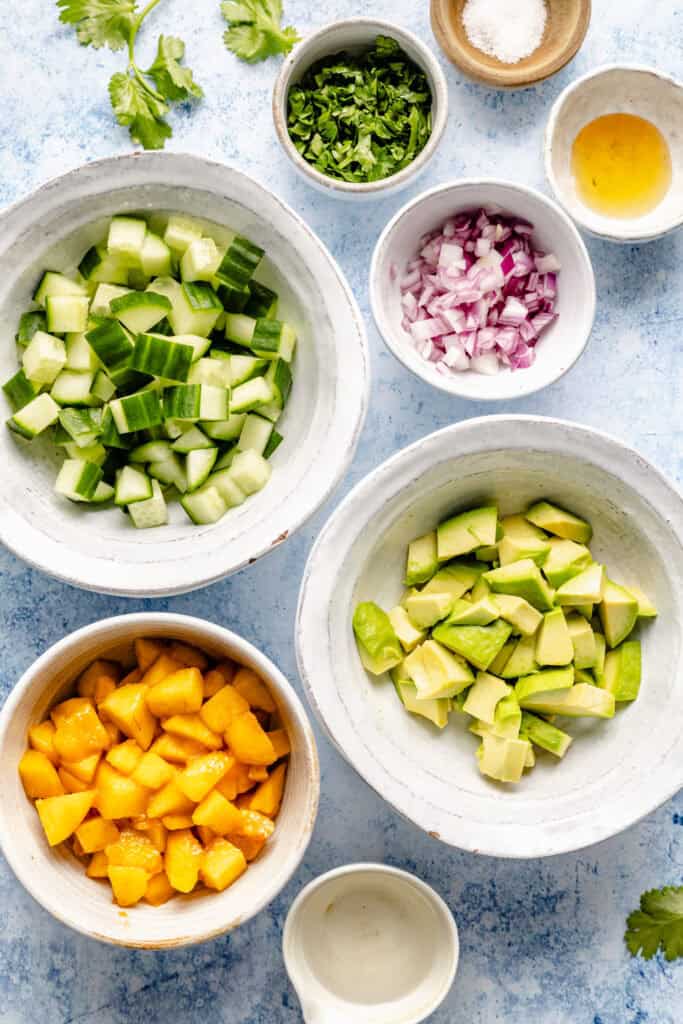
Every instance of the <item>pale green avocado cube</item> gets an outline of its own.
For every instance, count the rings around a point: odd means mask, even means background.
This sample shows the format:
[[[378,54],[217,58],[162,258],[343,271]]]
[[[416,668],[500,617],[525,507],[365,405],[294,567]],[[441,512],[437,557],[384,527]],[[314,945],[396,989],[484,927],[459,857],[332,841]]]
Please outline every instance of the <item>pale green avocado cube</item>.
[[[512,653],[501,670],[497,673],[506,679],[515,679],[535,673],[538,668],[535,656],[536,644],[536,636],[523,637],[516,643]],[[493,670],[493,664],[489,667]]]
[[[587,620],[590,622],[592,620],[594,611],[594,607],[592,603],[588,604],[582,604],[573,606],[573,610],[580,614]]]
[[[485,570],[484,566],[464,562],[464,563],[443,566],[422,589],[421,593],[448,593],[454,601],[460,598],[476,584]]]
[[[485,572],[484,578],[495,593],[503,593],[522,597],[540,611],[550,611],[553,606],[553,592],[542,576],[538,567],[532,559],[522,559],[516,562]]]
[[[520,730],[520,735],[558,758],[562,758],[572,742],[572,737],[552,724],[524,710],[522,714],[522,720]]]
[[[429,581],[438,568],[436,532],[433,531],[414,540],[409,544],[405,577],[405,586],[411,586]]]
[[[492,593],[491,588],[482,574],[472,588],[470,595],[473,601],[480,601],[487,597]]]
[[[495,545],[484,546],[477,549],[474,553],[476,560],[486,562],[495,562],[498,558],[498,544],[493,544]]]
[[[558,536],[584,544],[588,544],[592,537],[592,528],[589,523],[553,504],[546,501],[541,501],[531,506],[526,513],[526,518],[534,525]]]
[[[520,678],[515,687],[515,693],[520,705],[525,706],[525,700],[538,697],[547,692],[557,692],[561,690],[571,688],[574,684],[574,668],[570,666],[566,668],[543,670]]]
[[[512,626],[500,619],[487,626],[465,626],[441,624],[433,631],[433,638],[455,652],[461,655],[477,668],[485,672],[507,641],[512,631]]]
[[[418,698],[416,689],[413,683],[407,680],[393,678],[394,669],[392,671],[392,677],[396,691],[403,705],[407,711],[424,718],[431,722],[440,729],[444,728],[448,722],[450,703],[448,699],[438,699],[422,700]]]
[[[575,668],[575,683],[587,683],[593,685],[598,685],[595,678],[590,670]]]
[[[635,626],[638,616],[638,602],[631,592],[605,578],[601,602],[599,606],[599,614],[602,624],[607,644],[610,648],[614,648],[627,638]]]
[[[480,772],[484,775],[500,782],[515,783],[519,781],[527,764],[529,752],[531,746],[528,740],[504,738],[491,734],[483,736],[481,746],[477,752]]]
[[[458,601],[448,617],[447,624],[472,625],[485,626],[501,617],[500,610],[489,597],[476,602]]]
[[[574,665],[576,669],[583,669],[592,668],[595,664],[597,652],[594,632],[589,622],[581,615],[572,611],[567,617],[567,625],[573,646],[574,652]]]
[[[605,690],[586,683],[577,683],[573,687],[532,695],[519,703],[524,709],[547,715],[560,715],[568,717],[591,717],[608,719],[614,717],[615,709],[614,695]]]
[[[559,605],[577,605],[600,602],[602,596],[605,578],[604,566],[594,563],[577,575],[573,577],[559,587],[555,595],[555,602]]]
[[[520,540],[537,540],[545,543],[549,543],[551,539],[547,536],[545,532],[528,521],[525,516],[518,514],[503,517],[500,521],[500,525],[502,532],[502,536]]]
[[[513,692],[501,699],[496,706],[493,725],[479,719],[475,720],[469,727],[470,732],[481,737],[490,733],[505,738],[518,738],[522,719],[522,713]]]
[[[596,652],[595,661],[592,670],[599,685],[604,675],[604,668],[606,657],[606,643],[604,635],[594,631],[594,636]]]
[[[429,681],[429,692],[418,692],[419,697],[435,696],[454,697],[474,682],[474,675],[464,658],[453,653],[433,639],[425,641],[421,648],[422,662]]]
[[[641,681],[641,645],[639,640],[630,640],[623,643],[615,649],[608,652],[605,659],[604,670],[604,676],[601,682],[603,688],[613,694],[616,702],[634,701],[639,693]]]
[[[590,566],[593,560],[589,549],[584,545],[578,544],[573,541],[560,538],[549,538],[550,551],[543,565],[543,571],[550,584],[554,587],[558,587]]]
[[[561,608],[556,608],[544,615],[537,637],[535,658],[538,664],[542,666],[565,666],[570,664],[574,657],[574,648],[565,616]]]
[[[401,645],[387,614],[375,602],[362,602],[356,607],[353,618],[353,629],[356,637],[360,658],[365,668],[373,674],[379,675],[398,664],[404,658]]]
[[[437,531],[438,559],[442,562],[473,551],[481,547],[495,544],[497,529],[497,506],[486,506],[467,511],[439,524]]]
[[[404,650],[410,651],[422,641],[426,635],[425,631],[417,628],[412,622],[405,608],[400,605],[398,605],[389,611],[388,616],[396,634]]]
[[[419,629],[429,629],[438,622],[446,618],[453,607],[453,601],[449,594],[438,594],[434,593],[426,594],[420,592],[407,598],[405,602],[405,609],[413,625]]]
[[[486,672],[479,672],[474,683],[469,690],[463,709],[468,714],[490,725],[494,725],[496,708],[499,702],[513,692],[511,687],[499,678]]]
[[[406,602],[410,597],[418,595],[421,591],[417,588],[413,587],[408,589],[404,591],[400,601],[400,605],[404,608],[406,607]]]
[[[504,566],[530,557],[537,565],[543,566],[550,551],[549,539],[541,541],[535,538],[520,538],[504,536],[497,546],[500,565]]]
[[[629,585],[627,589],[636,599],[638,603],[638,618],[652,618],[658,615],[657,608],[650,598],[637,586],[633,585]]]
[[[505,594],[498,594],[493,597],[493,602],[497,607],[501,617],[512,624],[515,629],[523,635],[528,636],[535,634],[543,619],[543,615],[523,598]]]
[[[490,672],[495,675],[502,675],[505,667],[517,645],[516,641],[510,639],[503,647],[497,656],[491,663],[489,667]]]

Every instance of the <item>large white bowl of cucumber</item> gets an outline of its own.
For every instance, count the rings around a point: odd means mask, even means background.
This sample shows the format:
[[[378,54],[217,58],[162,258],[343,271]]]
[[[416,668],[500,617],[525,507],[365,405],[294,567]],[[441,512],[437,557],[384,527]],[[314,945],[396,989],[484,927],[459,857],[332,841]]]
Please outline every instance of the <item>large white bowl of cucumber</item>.
[[[368,356],[362,320],[347,283],[325,247],[288,206],[243,173],[196,157],[172,154],[138,154],[91,163],[52,182],[0,215],[0,358],[7,429],[0,432],[0,454],[4,470],[0,509],[0,540],[15,553],[40,569],[84,588],[138,597],[185,592],[232,573],[280,544],[316,510],[340,480],[354,452],[365,413],[369,381]]]
[[[678,492],[635,451],[599,432],[559,420],[520,416],[497,416],[467,421],[437,432],[398,453],[362,480],[334,512],[312,551],[303,580],[297,619],[297,654],[310,701],[336,746],[373,788],[426,832],[456,847],[496,856],[535,857],[572,851],[614,835],[657,807],[683,784],[683,500]]]

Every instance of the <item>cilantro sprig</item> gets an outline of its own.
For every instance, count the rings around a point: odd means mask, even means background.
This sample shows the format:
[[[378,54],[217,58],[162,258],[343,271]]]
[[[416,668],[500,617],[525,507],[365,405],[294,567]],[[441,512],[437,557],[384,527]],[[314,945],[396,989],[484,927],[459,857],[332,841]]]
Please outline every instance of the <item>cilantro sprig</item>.
[[[247,62],[254,63],[280,53],[288,53],[300,38],[293,27],[281,28],[282,10],[282,0],[225,0],[221,5],[222,14],[229,26],[224,35],[225,45],[241,59]]]
[[[652,959],[660,949],[668,961],[683,957],[683,886],[663,888],[646,892],[640,898],[640,909],[634,911],[628,916],[625,938],[626,945],[633,956],[640,954],[646,959]]]
[[[105,46],[115,51],[127,49],[129,63],[124,71],[116,72],[109,82],[109,92],[112,108],[118,123],[129,128],[131,138],[146,149],[160,149],[173,134],[166,118],[173,104],[200,98],[204,93],[195,81],[191,70],[181,64],[185,49],[183,41],[173,36],[159,36],[155,60],[149,68],[143,70],[135,59],[135,43],[142,23],[161,0],[152,0],[139,11],[135,0],[57,0],[61,22],[73,25],[80,43],[98,48]]]

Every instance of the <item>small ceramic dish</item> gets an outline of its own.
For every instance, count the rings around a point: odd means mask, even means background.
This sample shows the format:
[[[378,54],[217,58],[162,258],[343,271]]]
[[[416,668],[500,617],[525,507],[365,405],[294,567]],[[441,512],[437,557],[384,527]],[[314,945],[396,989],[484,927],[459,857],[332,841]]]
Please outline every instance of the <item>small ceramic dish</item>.
[[[459,954],[458,930],[449,908],[430,886],[410,873],[381,864],[360,864],[343,866],[314,879],[299,894],[290,908],[283,934],[283,950],[286,969],[300,999],[305,1024],[418,1024],[436,1010],[449,992],[456,973]]]
[[[438,62],[427,46],[414,34],[392,23],[376,19],[359,17],[328,24],[313,32],[295,47],[283,63],[275,83],[272,103],[273,117],[277,136],[286,154],[295,168],[307,182],[330,195],[342,198],[368,199],[399,190],[411,183],[426,167],[434,155],[445,130],[448,111],[448,89],[444,74]],[[379,34],[395,39],[408,57],[423,70],[428,80],[432,95],[432,133],[426,145],[413,162],[394,175],[381,180],[367,183],[346,182],[332,178],[318,171],[299,154],[288,132],[287,121],[288,94],[291,86],[299,82],[310,66],[322,58],[343,51],[357,53],[369,49]]]
[[[653,68],[636,65],[608,65],[592,71],[569,85],[560,95],[552,107],[545,133],[544,150],[546,175],[556,197],[579,225],[593,234],[614,242],[633,244],[653,240],[683,225],[683,84]],[[571,165],[573,143],[580,130],[594,119],[610,113],[626,113],[639,116],[651,122],[662,133],[669,147],[672,166],[672,180],[666,196],[652,211],[642,216],[630,218],[609,217],[594,211],[583,202],[578,193]]]
[[[389,349],[403,365],[429,384],[450,394],[478,401],[510,400],[531,394],[554,382],[570,369],[582,353],[589,339],[595,315],[596,299],[595,281],[591,261],[583,241],[571,220],[553,200],[530,188],[510,182],[487,179],[466,179],[434,187],[407,203],[388,223],[377,242],[370,269],[370,298],[375,323]],[[402,323],[400,284],[406,264],[416,255],[421,236],[441,226],[452,215],[479,207],[498,209],[534,224],[533,238],[543,252],[555,254],[562,266],[558,278],[556,311],[560,316],[542,335],[537,345],[535,361],[530,368],[512,371],[506,368],[491,376],[470,371],[441,374],[434,363],[422,358]]]
[[[547,16],[545,31],[541,42],[533,53],[514,64],[507,64],[473,46],[467,36],[462,16],[467,0],[431,0],[431,16],[433,32],[440,46],[450,61],[472,80],[498,89],[525,88],[547,79],[563,68],[575,55],[583,43],[591,18],[591,0],[546,0]],[[510,17],[515,18],[514,5],[510,4]]]
[[[319,794],[319,770],[315,740],[303,706],[292,687],[272,661],[244,639],[217,624],[184,615],[151,612],[122,615],[83,627],[52,646],[30,666],[15,686],[0,714],[0,846],[13,872],[28,891],[54,918],[91,938],[121,946],[163,950],[203,942],[238,927],[267,905],[284,887],[304,856],[315,823]],[[16,767],[26,747],[28,727],[43,720],[52,704],[69,694],[75,677],[97,657],[132,658],[132,641],[140,636],[172,638],[194,644],[220,659],[230,657],[261,675],[274,698],[292,747],[283,803],[272,838],[242,878],[222,893],[202,892],[174,899],[158,908],[143,903],[123,911],[112,902],[110,888],[86,877],[83,866],[65,846],[49,848],[32,801],[25,795]]]
[[[390,458],[356,485],[326,523],[310,555],[302,582],[296,624],[297,656],[310,703],[340,752],[382,797],[431,836],[468,851],[503,857],[532,858],[573,851],[616,835],[672,796],[683,785],[683,496],[638,453],[604,434],[569,422],[532,416],[490,416],[462,422],[427,436]],[[638,701],[619,710],[611,722],[572,721],[573,746],[561,762],[540,754],[535,769],[517,786],[496,785],[479,773],[465,716],[452,715],[443,731],[406,713],[389,678],[370,677],[361,666],[351,626],[356,603],[370,599],[390,610],[402,596],[407,544],[454,513],[495,499],[502,515],[520,511],[543,496],[589,520],[595,530],[591,550],[616,582],[639,584],[656,604],[660,615],[638,629],[643,649],[643,683]]]

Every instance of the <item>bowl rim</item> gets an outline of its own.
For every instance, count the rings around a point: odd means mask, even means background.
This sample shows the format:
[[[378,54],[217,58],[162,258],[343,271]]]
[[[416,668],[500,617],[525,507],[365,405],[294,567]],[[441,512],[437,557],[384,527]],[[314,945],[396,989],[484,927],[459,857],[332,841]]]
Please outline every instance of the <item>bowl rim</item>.
[[[418,36],[401,26],[381,18],[363,17],[353,17],[329,22],[304,36],[282,63],[273,87],[272,102],[272,116],[277,137],[285,153],[297,171],[327,194],[349,198],[372,197],[381,193],[399,189],[424,170],[434,155],[443,137],[448,117],[448,85],[443,71],[437,59],[428,46]],[[299,154],[287,131],[285,112],[291,77],[306,58],[312,44],[335,31],[352,27],[365,27],[369,35],[384,34],[394,37],[398,43],[409,43],[421,56],[432,94],[432,107],[436,114],[433,121],[431,134],[424,148],[410,164],[395,174],[375,182],[345,182],[321,173]]]
[[[252,918],[269,904],[289,882],[301,863],[311,840],[318,812],[320,793],[320,768],[316,741],[305,707],[291,684],[273,661],[250,641],[221,625],[195,616],[171,612],[128,612],[97,620],[67,634],[50,646],[30,664],[13,687],[0,711],[0,752],[4,747],[6,736],[21,698],[41,676],[47,676],[54,658],[87,640],[93,641],[93,651],[102,648],[108,631],[114,624],[124,624],[133,628],[139,626],[141,635],[147,627],[162,625],[171,636],[174,629],[190,629],[209,636],[219,644],[231,647],[237,655],[247,654],[263,673],[268,685],[274,685],[280,698],[285,702],[300,732],[310,770],[306,785],[306,812],[302,819],[302,829],[297,845],[288,856],[284,873],[279,877],[277,890],[254,901],[246,912],[203,932],[160,940],[126,940],[91,929],[81,917],[74,918],[56,896],[48,898],[43,887],[35,885],[36,874],[27,860],[19,854],[11,837],[11,830],[0,829],[0,848],[16,878],[37,903],[61,923],[89,938],[121,947],[158,950],[178,948],[210,940],[235,929]]]
[[[597,294],[594,268],[585,243],[571,217],[553,198],[532,187],[506,179],[489,177],[459,178],[434,186],[412,198],[397,211],[385,226],[376,243],[372,256],[369,273],[370,304],[375,325],[390,352],[404,367],[427,384],[447,394],[478,402],[515,401],[540,391],[554,383],[570,370],[584,353],[592,334],[597,309]],[[524,194],[553,212],[563,222],[575,246],[580,261],[588,272],[589,289],[581,304],[589,311],[590,326],[581,345],[567,364],[554,371],[541,383],[525,387],[511,395],[504,392],[473,395],[464,383],[465,377],[457,374],[433,380],[425,373],[429,364],[425,362],[425,372],[421,372],[404,357],[403,353],[408,344],[408,339],[398,339],[383,316],[380,294],[379,263],[389,245],[390,237],[404,216],[434,196],[452,191],[456,193],[462,188],[480,187],[484,189],[491,186],[506,188],[513,192]],[[498,375],[490,378],[492,385],[498,379]],[[483,200],[480,205],[487,206]]]
[[[48,575],[85,590],[120,596],[154,598],[185,593],[207,586],[235,573],[263,557],[298,531],[327,501],[342,482],[355,455],[366,418],[370,399],[371,363],[366,327],[359,305],[345,274],[327,246],[297,212],[268,187],[233,165],[185,152],[156,151],[127,153],[91,161],[49,179],[26,195],[0,210],[0,231],[15,217],[36,204],[47,203],[52,207],[65,188],[85,190],[85,197],[100,194],[95,182],[102,175],[140,172],[158,175],[159,183],[163,184],[165,167],[173,165],[180,174],[184,166],[194,165],[198,172],[195,188],[212,193],[217,192],[214,182],[202,187],[200,173],[205,170],[214,175],[230,175],[262,193],[290,218],[334,276],[344,297],[349,315],[354,324],[358,350],[356,401],[353,420],[345,425],[349,443],[339,454],[336,472],[330,475],[323,490],[318,489],[316,500],[299,509],[293,519],[276,524],[282,529],[264,532],[257,546],[226,566],[217,557],[210,571],[204,570],[198,579],[192,570],[192,559],[185,559],[182,580],[153,585],[106,585],[94,579],[102,576],[102,566],[90,555],[83,555],[89,567],[90,579],[77,578],[66,562],[48,565],[50,558],[24,550],[7,529],[4,517],[0,515],[0,543],[28,565]]]
[[[401,807],[401,785],[385,766],[369,762],[362,750],[350,752],[342,746],[323,710],[316,694],[316,679],[327,678],[329,639],[312,641],[307,634],[306,619],[311,617],[311,610],[326,605],[317,568],[338,528],[358,521],[355,511],[374,491],[385,490],[397,470],[405,463],[414,480],[424,473],[414,463],[444,440],[450,439],[452,452],[461,452],[463,440],[469,436],[470,451],[487,451],[495,447],[525,450],[525,445],[509,445],[510,428],[517,425],[542,431],[540,437],[547,439],[552,431],[564,432],[574,437],[584,453],[590,444],[596,459],[595,446],[610,463],[629,469],[631,486],[638,489],[633,477],[646,477],[658,488],[658,497],[668,499],[669,513],[675,507],[677,517],[683,515],[683,491],[652,463],[628,444],[610,434],[580,423],[540,415],[498,414],[470,418],[437,430],[396,452],[360,480],[342,500],[324,525],[309,554],[300,588],[295,621],[295,646],[298,667],[309,705],[330,742],[363,780],[393,809],[432,837],[470,853],[521,860],[575,852],[617,835],[649,814],[676,793],[683,785],[683,772],[674,770],[683,755],[683,730],[651,775],[646,791],[651,796],[634,810],[635,800],[629,801],[616,821],[594,811],[592,820],[587,823],[585,815],[571,819],[571,826],[553,830],[530,850],[521,852],[505,835],[496,847],[487,838],[476,838],[481,826],[477,823],[459,832],[457,841],[443,836],[435,828],[434,815],[410,812]],[[486,435],[495,429],[501,441],[489,442]],[[391,490],[390,499],[404,489],[403,485]],[[388,779],[393,788],[389,794],[386,789]],[[329,634],[332,625],[328,620],[325,626]],[[683,673],[683,655],[678,672]],[[477,435],[483,431],[483,437],[477,442]],[[335,582],[327,572],[328,581]]]
[[[683,81],[653,66],[634,62],[615,62],[600,65],[575,79],[564,88],[552,104],[543,135],[543,151],[545,176],[555,199],[571,219],[582,229],[594,237],[617,243],[642,244],[662,238],[683,226],[683,213],[667,227],[660,231],[649,233],[635,227],[636,218],[632,229],[627,228],[628,221],[624,221],[624,227],[619,231],[619,220],[614,218],[614,231],[600,231],[591,218],[583,213],[584,205],[578,202],[575,206],[568,201],[566,190],[561,188],[553,167],[553,151],[554,143],[567,100],[592,80],[617,71],[653,76],[683,91]]]

